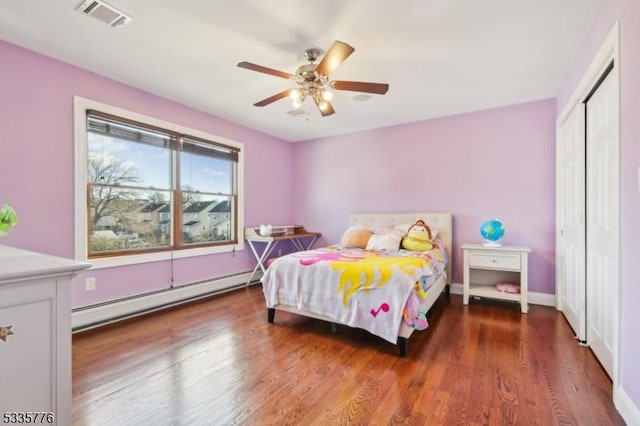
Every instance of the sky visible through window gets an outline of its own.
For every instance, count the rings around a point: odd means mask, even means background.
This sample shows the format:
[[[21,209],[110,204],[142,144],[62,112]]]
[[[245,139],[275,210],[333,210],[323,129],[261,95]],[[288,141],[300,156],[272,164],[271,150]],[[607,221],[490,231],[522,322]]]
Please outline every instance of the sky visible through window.
[[[228,160],[224,160],[183,152],[181,155],[181,184],[183,188],[190,187],[202,192],[231,194],[231,181],[232,163]]]
[[[119,162],[125,167],[131,167],[142,180],[133,185],[138,186],[167,190],[171,188],[171,151],[165,148],[110,137],[88,132],[88,156],[108,164],[115,161]],[[219,159],[183,152],[181,156],[181,182],[182,188],[188,187],[201,192],[231,194],[231,183],[232,165],[231,161]]]

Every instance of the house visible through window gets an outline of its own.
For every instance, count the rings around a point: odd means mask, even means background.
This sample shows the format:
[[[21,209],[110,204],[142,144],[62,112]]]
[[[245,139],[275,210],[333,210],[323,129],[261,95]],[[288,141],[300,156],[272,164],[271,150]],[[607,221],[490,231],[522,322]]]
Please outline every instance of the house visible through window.
[[[239,148],[215,141],[153,126],[89,109],[86,113],[87,147],[86,169],[88,257],[99,257],[222,245],[232,245],[238,242],[238,174]]]

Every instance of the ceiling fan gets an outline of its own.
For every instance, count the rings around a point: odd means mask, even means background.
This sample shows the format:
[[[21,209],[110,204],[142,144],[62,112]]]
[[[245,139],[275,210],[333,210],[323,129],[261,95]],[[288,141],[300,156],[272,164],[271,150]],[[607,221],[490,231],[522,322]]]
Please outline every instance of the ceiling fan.
[[[318,48],[312,48],[305,50],[305,57],[311,63],[300,66],[294,74],[281,71],[244,61],[237,64],[238,67],[260,72],[295,81],[299,87],[293,89],[289,89],[262,100],[253,105],[262,107],[289,96],[292,100],[294,108],[299,108],[305,99],[312,98],[322,116],[328,116],[336,112],[330,102],[332,98],[332,90],[338,90],[370,93],[384,95],[388,90],[389,84],[352,81],[330,80],[329,75],[356,50],[348,44],[340,41],[335,41],[318,64],[314,64],[322,52]]]

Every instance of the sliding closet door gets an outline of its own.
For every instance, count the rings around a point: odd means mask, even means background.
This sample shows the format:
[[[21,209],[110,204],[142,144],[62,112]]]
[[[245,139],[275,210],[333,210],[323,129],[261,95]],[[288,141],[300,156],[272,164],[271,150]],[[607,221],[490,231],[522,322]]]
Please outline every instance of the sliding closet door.
[[[619,249],[620,181],[619,148],[619,103],[620,97],[619,78],[619,26],[615,24],[578,84],[557,124],[557,168],[556,179],[557,201],[556,260],[557,308],[563,312],[581,342],[589,346],[612,379],[615,388],[619,380],[619,371],[616,360],[619,349]]]
[[[586,339],[585,304],[585,152],[585,119],[584,104],[580,102],[558,127],[557,150],[557,233],[556,256],[557,304],[576,334],[576,338],[583,343]]]
[[[587,312],[587,342],[607,372],[612,376],[613,370],[614,338],[617,319],[618,276],[619,184],[618,102],[618,90],[617,73],[610,72],[586,102],[587,120],[586,142],[587,150],[587,245]]]

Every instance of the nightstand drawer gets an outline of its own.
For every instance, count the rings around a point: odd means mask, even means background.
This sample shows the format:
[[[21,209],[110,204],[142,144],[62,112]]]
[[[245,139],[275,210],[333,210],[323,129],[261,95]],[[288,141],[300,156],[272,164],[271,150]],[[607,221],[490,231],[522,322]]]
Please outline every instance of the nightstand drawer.
[[[508,269],[517,271],[521,269],[521,257],[517,254],[503,254],[481,253],[477,253],[471,252],[469,255],[469,263],[470,267],[485,268]]]

